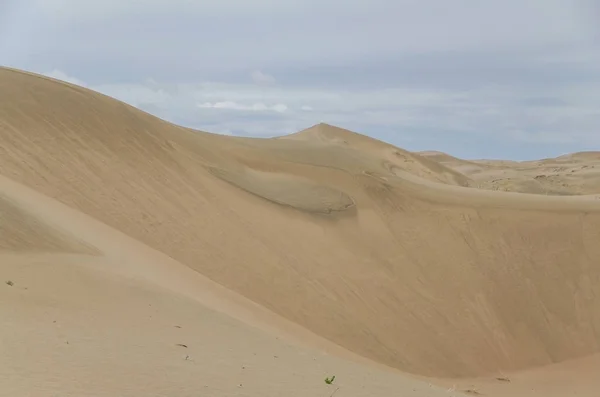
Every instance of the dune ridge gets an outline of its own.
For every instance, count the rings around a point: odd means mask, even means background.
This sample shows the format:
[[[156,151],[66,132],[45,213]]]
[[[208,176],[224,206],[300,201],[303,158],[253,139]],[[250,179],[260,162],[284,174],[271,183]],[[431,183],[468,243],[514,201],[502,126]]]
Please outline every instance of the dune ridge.
[[[222,136],[176,126],[113,99],[89,90],[9,69],[0,70],[0,174],[87,215],[165,255],[248,300],[352,352],[392,368],[425,377],[468,378],[559,363],[599,352],[600,259],[600,201],[593,196],[561,197],[472,189],[473,175],[465,175],[450,166],[346,130],[322,124],[294,135],[271,139],[249,139]]]

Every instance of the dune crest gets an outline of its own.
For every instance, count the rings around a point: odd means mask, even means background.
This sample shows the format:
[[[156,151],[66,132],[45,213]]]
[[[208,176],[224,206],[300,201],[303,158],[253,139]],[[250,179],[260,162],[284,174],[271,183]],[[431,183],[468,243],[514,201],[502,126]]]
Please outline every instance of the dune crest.
[[[300,141],[319,142],[327,144],[339,145],[354,149],[382,160],[385,168],[397,167],[420,177],[431,181],[464,186],[468,186],[469,178],[464,175],[416,153],[412,153],[381,141],[341,128],[321,123],[304,130],[277,139],[287,139]]]

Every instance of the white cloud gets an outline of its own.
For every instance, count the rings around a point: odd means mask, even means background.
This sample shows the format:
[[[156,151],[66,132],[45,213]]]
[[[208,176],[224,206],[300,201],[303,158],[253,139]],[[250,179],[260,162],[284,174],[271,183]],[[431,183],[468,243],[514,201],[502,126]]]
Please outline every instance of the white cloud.
[[[268,85],[273,84],[277,81],[276,80],[273,76],[270,75],[257,70],[253,72],[251,76],[253,81],[257,84],[266,84]]]
[[[280,113],[285,112],[288,108],[285,104],[281,104],[281,103],[270,106],[260,102],[254,103],[250,105],[246,105],[231,101],[225,101],[221,102],[214,102],[216,103],[205,102],[197,105],[201,108],[226,109],[234,110],[251,111],[274,111]]]
[[[65,73],[59,70],[55,69],[49,72],[43,73],[45,76],[73,84],[84,87],[88,86],[82,81],[76,78],[69,76]]]
[[[280,113],[286,112],[285,111],[289,108],[284,104],[277,104],[273,106],[272,109]]]
[[[301,106],[301,110],[309,112],[307,111],[313,111],[314,109],[310,106],[306,105],[302,105],[304,106]]]

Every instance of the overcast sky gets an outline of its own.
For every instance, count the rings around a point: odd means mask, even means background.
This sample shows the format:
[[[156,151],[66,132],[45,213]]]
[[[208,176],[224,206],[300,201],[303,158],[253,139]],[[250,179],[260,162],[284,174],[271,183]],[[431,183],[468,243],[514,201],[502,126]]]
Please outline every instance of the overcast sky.
[[[460,157],[525,159],[548,157],[579,150],[600,150],[600,0],[139,0],[0,0],[0,65],[11,66],[74,82],[117,98],[170,121],[190,127],[218,133],[266,137],[287,134],[323,121],[348,128],[411,150],[441,150]]]

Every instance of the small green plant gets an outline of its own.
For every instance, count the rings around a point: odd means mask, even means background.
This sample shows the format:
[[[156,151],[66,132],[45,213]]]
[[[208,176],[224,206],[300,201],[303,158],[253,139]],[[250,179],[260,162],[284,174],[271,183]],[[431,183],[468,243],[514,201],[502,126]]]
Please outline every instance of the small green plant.
[[[335,375],[330,378],[326,377],[325,379],[325,383],[329,385],[331,385],[334,381],[335,379]]]
[[[8,280],[7,282],[6,280],[6,284],[9,286],[13,286],[15,284],[10,280]]]

